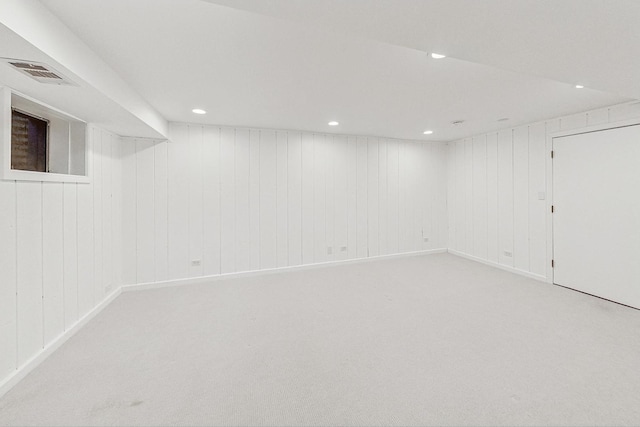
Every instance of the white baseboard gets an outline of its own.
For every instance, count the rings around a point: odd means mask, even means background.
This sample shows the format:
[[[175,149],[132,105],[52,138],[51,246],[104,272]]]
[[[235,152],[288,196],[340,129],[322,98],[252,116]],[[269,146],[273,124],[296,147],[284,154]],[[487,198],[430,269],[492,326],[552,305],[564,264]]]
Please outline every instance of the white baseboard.
[[[63,344],[74,335],[93,318],[105,308],[116,298],[122,293],[120,287],[108,296],[94,308],[73,324],[70,328],[65,331],[20,367],[12,374],[0,382],[0,397],[7,393],[13,387]]]
[[[523,270],[508,266],[503,265],[498,263],[486,260],[461,252],[451,249],[447,249],[448,253],[493,267],[526,277],[541,281],[547,283],[551,283],[546,276],[540,275]]]
[[[442,248],[440,249],[426,250],[394,254],[352,259],[300,265],[242,272],[213,275],[190,278],[126,285],[121,288],[123,292],[143,290],[203,283],[228,279],[253,277],[257,276],[287,272],[299,271],[311,269],[324,268],[333,266],[354,264],[399,258],[432,254],[439,253],[446,253],[447,249]]]

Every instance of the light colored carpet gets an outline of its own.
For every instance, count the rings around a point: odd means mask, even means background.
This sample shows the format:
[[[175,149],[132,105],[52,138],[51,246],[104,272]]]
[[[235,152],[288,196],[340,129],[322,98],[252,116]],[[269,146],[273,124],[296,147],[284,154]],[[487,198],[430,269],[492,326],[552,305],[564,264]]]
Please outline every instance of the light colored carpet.
[[[0,400],[0,425],[624,425],[640,425],[640,311],[518,276],[447,254],[439,254],[163,289],[123,294],[50,358]]]

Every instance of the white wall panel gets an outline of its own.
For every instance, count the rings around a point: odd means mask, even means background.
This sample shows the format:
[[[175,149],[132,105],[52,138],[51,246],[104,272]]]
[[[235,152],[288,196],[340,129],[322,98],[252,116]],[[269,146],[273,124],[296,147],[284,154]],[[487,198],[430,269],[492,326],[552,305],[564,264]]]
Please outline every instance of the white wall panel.
[[[170,177],[168,181],[168,279],[175,279],[188,277],[189,265],[189,230],[188,226],[189,216],[188,208],[189,196],[189,174],[188,125],[175,124],[171,127],[172,141],[168,146],[168,173]],[[230,161],[231,169],[234,161]]]
[[[368,256],[376,256],[380,254],[379,235],[379,142],[378,138],[368,138],[367,143],[367,214],[367,226],[368,230],[367,238],[369,250]]]
[[[289,265],[298,265],[302,264],[302,177],[303,173],[302,168],[302,157],[301,134],[298,132],[288,132],[287,190],[288,196],[287,201],[288,205],[287,218],[288,248],[288,259]]]
[[[235,137],[235,224],[236,229],[235,238],[235,265],[237,271],[247,271],[251,270],[251,259],[250,255],[251,251],[250,204],[250,131],[246,129],[237,129]]]
[[[513,211],[514,231],[513,241],[514,241],[513,253],[514,267],[520,270],[529,271],[529,195],[528,132],[528,126],[515,128],[513,135],[513,192],[514,207]]]
[[[301,182],[302,188],[301,203],[302,201],[301,211],[302,233],[302,264],[310,264],[314,262],[315,256],[314,233],[314,157],[314,139],[312,134],[302,133],[301,152],[302,176]]]
[[[348,184],[347,173],[348,167],[347,163],[348,149],[348,139],[344,136],[336,136],[334,139],[334,148],[335,152],[333,174],[334,214],[334,250],[338,252],[333,256],[337,260],[343,260],[348,258],[348,223],[349,219]]]
[[[235,236],[235,129],[225,128],[221,130],[220,147],[220,164],[221,182],[220,186],[221,192],[221,204],[220,208],[221,212],[221,232],[220,236],[221,246],[221,273],[231,273],[236,271],[235,262],[235,247],[236,243]]]
[[[326,207],[326,202],[327,150],[325,142],[325,135],[314,134],[314,164],[313,168],[314,186],[314,207],[313,211],[314,245],[314,262],[325,262],[328,260],[327,249],[326,226],[326,218],[327,214]]]
[[[137,283],[146,283],[155,281],[155,227],[154,223],[155,211],[154,189],[155,185],[154,172],[155,165],[154,146],[153,141],[147,140],[139,140],[135,142],[136,148],[136,178],[135,182],[137,198],[136,207],[136,217]]]
[[[220,128],[204,127],[203,132],[203,171],[203,253],[202,260],[204,275],[221,274],[221,232],[220,228],[221,220],[221,191],[220,140]],[[165,179],[170,180],[170,174]]]
[[[64,207],[64,297],[65,330],[76,322],[80,316],[78,294],[79,296],[78,269],[78,252],[77,244],[78,240],[77,231],[77,184],[69,183],[64,183],[63,195]]]
[[[160,281],[168,279],[168,269],[167,264],[168,260],[167,245],[168,204],[167,181],[168,177],[167,172],[168,159],[167,154],[167,144],[161,143],[155,143],[153,147],[153,199],[154,203],[153,212],[154,234],[154,275],[155,279]],[[203,214],[207,211],[203,205]],[[206,235],[203,229],[203,236],[207,236]],[[203,151],[203,162],[205,158]]]
[[[42,183],[43,188],[42,195],[42,244],[43,262],[42,266],[43,314],[44,325],[43,334],[43,345],[50,342],[64,331],[64,311],[63,307],[64,287],[64,261],[63,257],[64,245],[64,232],[63,183]],[[90,300],[86,305],[93,305],[93,295],[91,291],[85,298]],[[89,188],[85,184],[84,188]]]
[[[102,281],[99,285],[99,291],[94,297],[100,301],[114,289],[113,236],[112,230],[113,228],[113,184],[112,180],[114,167],[112,157],[113,144],[111,135],[107,133],[102,133],[101,137],[102,143],[102,207],[103,211],[102,220],[102,250],[103,254],[102,267]],[[87,313],[90,307],[84,307],[80,310],[83,305],[79,304],[79,315],[81,316]],[[119,258],[119,253],[115,255]]]
[[[131,162],[127,147],[122,154],[123,182],[133,183],[123,196],[123,205],[134,204],[135,208],[123,209],[125,218],[124,247],[134,248],[126,253],[134,259],[134,274],[140,276],[157,275],[159,265],[167,265],[165,279],[189,278],[193,272],[191,261],[198,258],[201,246],[202,276],[365,257],[431,248],[442,248],[446,241],[447,226],[445,172],[446,147],[442,144],[430,144],[365,137],[315,134],[278,130],[221,128],[191,124],[172,124],[171,140],[156,143],[137,141],[151,149],[138,151],[138,161]],[[429,245],[422,244],[423,228],[429,235]],[[149,216],[141,211],[150,213],[153,225],[141,223]],[[131,240],[128,235],[147,236]],[[158,275],[154,280],[165,280]],[[403,245],[400,249],[401,230]]]
[[[486,145],[487,191],[487,260],[496,263],[499,261],[499,245],[498,232],[499,228],[498,209],[498,187],[499,183],[498,178],[498,133],[491,133],[486,136]]]
[[[486,140],[486,136],[481,136],[472,138],[472,152],[473,160],[472,177],[473,211],[473,249],[472,253],[474,256],[486,259],[488,254],[488,225],[487,220],[488,216],[487,195],[487,165],[486,161],[487,157]]]
[[[38,182],[17,182],[17,203],[16,208],[18,240],[16,249],[17,257],[17,357],[19,367],[43,348],[42,262],[42,184]]]
[[[276,235],[276,245],[277,249],[276,258],[276,266],[281,267],[288,266],[288,136],[287,132],[282,131],[278,131],[276,137],[277,150],[276,167],[276,220],[277,224]]]
[[[0,379],[5,378],[14,372],[17,367],[17,304],[16,295],[17,291],[16,282],[17,237],[16,198],[16,183],[12,181],[6,181],[0,180],[0,282],[0,288],[0,349]]]
[[[448,200],[449,247],[487,261],[516,269],[549,280],[552,274],[551,265],[551,243],[550,186],[551,180],[549,135],[562,130],[578,130],[587,126],[614,123],[621,120],[640,119],[640,103],[633,102],[553,119],[516,128],[474,136],[473,155],[470,163],[466,151],[468,139],[449,143],[447,184]],[[469,232],[468,223],[460,218],[468,218],[470,199],[473,223],[472,250],[468,250]],[[483,175],[486,182],[486,238],[483,230],[478,230],[485,218],[481,199],[484,195]],[[476,143],[484,138],[486,142],[485,146]],[[468,190],[471,182],[473,191]],[[474,175],[469,181],[469,173]],[[483,248],[486,244],[486,254]]]
[[[137,283],[137,201],[136,186],[137,176],[136,169],[137,165],[136,160],[136,146],[135,141],[128,139],[122,141],[121,148],[121,158],[120,162],[122,170],[122,204],[121,208],[122,224],[122,233],[123,237],[121,258],[122,260],[122,276],[123,284],[132,284]],[[94,227],[95,252],[95,273],[96,277],[100,277],[101,262],[99,264],[99,258],[101,245],[97,244],[102,240],[99,234],[101,228]],[[94,207],[101,206],[101,199],[95,196],[95,183],[94,181]],[[97,224],[101,217],[96,214],[93,222]],[[94,164],[100,159],[96,159],[97,154],[94,153]]]
[[[94,207],[93,212],[94,216],[93,220],[94,234],[94,272],[93,289],[94,298],[100,300],[100,296],[104,294],[103,285],[104,277],[103,258],[103,238],[104,234],[103,229],[104,205],[103,190],[103,135],[99,128],[94,128],[93,131],[94,136],[91,145],[93,151],[92,172],[92,179],[93,199]],[[129,201],[135,205],[135,188],[132,188],[133,196],[129,197]],[[132,267],[134,274],[130,282],[136,284],[135,270],[135,266]],[[131,142],[134,152],[132,161],[135,162],[135,142]],[[131,225],[130,229],[134,234],[136,231],[136,223]],[[130,262],[135,263],[135,253],[130,259]],[[135,163],[131,171],[135,174]],[[131,219],[135,222],[135,212]],[[135,182],[135,178],[134,180],[129,182]]]
[[[111,211],[112,220],[103,225],[102,215],[95,215],[96,210],[112,209],[111,198],[123,198],[119,186],[110,189],[105,201],[96,187],[103,185],[104,175],[111,177],[116,173],[120,174],[120,160],[102,162],[100,158],[103,154],[102,144],[120,146],[120,138],[90,125],[88,132],[88,163],[92,181],[88,184],[69,183],[0,181],[0,285],[0,383],[67,330],[84,314],[103,301],[95,297],[95,289],[103,284],[94,280],[94,269],[96,218],[100,220],[100,231],[108,241],[122,235],[120,211]],[[107,264],[111,270],[103,273],[112,278],[116,270],[120,270],[120,255],[117,261]],[[109,150],[108,155],[113,157],[113,151]],[[95,177],[97,165],[99,177]]]
[[[277,195],[277,147],[276,132],[271,130],[262,130],[260,136],[260,269],[276,268],[277,264],[277,205],[276,201]]]
[[[188,130],[188,174],[188,195],[189,199],[188,220],[189,245],[188,258],[188,273],[190,277],[199,277],[203,275],[202,257],[203,247],[203,183],[202,179],[203,173],[203,127],[198,125],[189,125]]]

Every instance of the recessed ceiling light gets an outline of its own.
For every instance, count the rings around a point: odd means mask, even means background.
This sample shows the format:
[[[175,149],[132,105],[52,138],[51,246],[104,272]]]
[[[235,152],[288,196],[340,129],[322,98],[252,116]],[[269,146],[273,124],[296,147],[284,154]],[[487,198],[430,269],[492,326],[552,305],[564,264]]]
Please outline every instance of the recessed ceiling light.
[[[446,55],[435,53],[431,53],[431,57],[434,59],[441,59],[446,57]]]
[[[579,84],[575,85],[576,90],[577,89],[581,89],[585,87],[584,86]]]
[[[192,110],[193,113],[203,115],[201,114],[206,114],[206,111],[202,109],[196,108]]]
[[[327,124],[331,126],[335,126],[339,125],[339,122],[335,121],[331,121]]]
[[[433,131],[431,130],[427,130],[423,132],[423,134],[428,135],[433,134]]]

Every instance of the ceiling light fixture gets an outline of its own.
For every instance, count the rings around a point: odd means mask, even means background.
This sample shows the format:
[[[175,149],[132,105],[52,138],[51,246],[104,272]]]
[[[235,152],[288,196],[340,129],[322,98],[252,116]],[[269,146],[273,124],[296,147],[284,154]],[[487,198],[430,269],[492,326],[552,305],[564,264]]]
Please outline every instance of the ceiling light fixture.
[[[330,126],[335,126],[339,125],[339,122],[335,121],[331,121],[327,124]]]
[[[435,53],[431,53],[431,57],[434,59],[441,59],[446,57],[446,55]]]
[[[207,113],[206,112],[206,111],[202,109],[196,108],[192,110],[193,113],[202,115]]]
[[[579,84],[575,85],[576,90],[577,89],[581,89],[585,87],[584,86]]]
[[[431,130],[427,130],[423,132],[423,134],[428,135],[433,134],[433,131]]]

